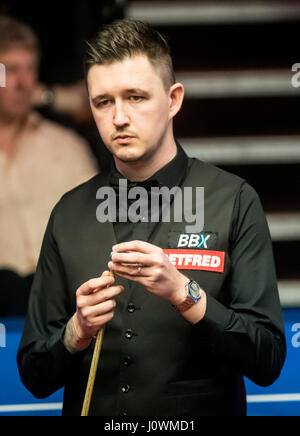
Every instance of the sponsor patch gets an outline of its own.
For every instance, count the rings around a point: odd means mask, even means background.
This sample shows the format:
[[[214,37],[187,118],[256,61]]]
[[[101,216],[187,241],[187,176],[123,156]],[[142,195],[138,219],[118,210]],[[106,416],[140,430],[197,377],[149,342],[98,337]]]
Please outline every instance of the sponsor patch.
[[[203,232],[199,234],[195,234],[191,233],[189,234],[174,232],[170,232],[168,237],[169,247],[172,248],[189,248],[202,250],[205,249],[211,250],[217,248],[217,242],[218,240],[217,233],[209,232]]]
[[[180,270],[202,270],[223,273],[225,264],[225,252],[217,251],[204,250],[194,249],[163,249],[164,252],[175,267]]]

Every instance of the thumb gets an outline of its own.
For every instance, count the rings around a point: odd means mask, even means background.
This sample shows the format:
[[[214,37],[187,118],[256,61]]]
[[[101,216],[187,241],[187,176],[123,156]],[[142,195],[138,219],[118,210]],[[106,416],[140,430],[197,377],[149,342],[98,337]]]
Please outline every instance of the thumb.
[[[105,277],[109,276],[114,277],[114,275],[112,271],[104,271],[101,276],[101,277]]]

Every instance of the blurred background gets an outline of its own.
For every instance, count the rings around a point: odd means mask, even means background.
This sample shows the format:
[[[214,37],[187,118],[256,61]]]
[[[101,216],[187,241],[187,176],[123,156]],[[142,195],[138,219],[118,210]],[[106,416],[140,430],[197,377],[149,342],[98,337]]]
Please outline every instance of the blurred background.
[[[0,1],[0,11],[28,23],[38,33],[42,48],[40,83],[65,94],[66,104],[48,107],[36,101],[37,108],[44,116],[75,130],[87,140],[101,169],[109,158],[96,130],[88,108],[85,104],[68,104],[83,79],[82,58],[85,48],[84,41],[94,35],[100,24],[117,18],[130,17],[146,21],[167,35],[171,47],[177,79],[185,85],[186,96],[183,108],[175,122],[175,134],[189,155],[215,164],[246,179],[258,192],[267,216],[273,242],[280,294],[285,320],[288,351],[287,360],[280,379],[270,388],[259,388],[247,380],[248,415],[300,415],[300,270],[299,266],[300,228],[300,82],[300,48],[299,41],[300,19],[300,1],[281,0],[191,1],[127,0],[59,2],[55,0],[40,2]],[[19,382],[14,361],[23,319],[19,317],[0,320],[6,327],[6,347],[0,348],[1,384],[0,401],[0,414],[47,414],[60,414],[62,392],[45,401],[37,401],[26,392]]]

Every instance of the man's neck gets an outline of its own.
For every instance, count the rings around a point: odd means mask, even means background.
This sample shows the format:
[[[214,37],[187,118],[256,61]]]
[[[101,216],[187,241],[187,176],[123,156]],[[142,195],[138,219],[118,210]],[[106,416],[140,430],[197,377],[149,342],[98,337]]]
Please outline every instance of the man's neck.
[[[11,119],[0,117],[0,150],[9,156],[13,155],[16,147],[17,141],[22,130],[23,130],[25,119],[21,118],[17,119]]]
[[[166,165],[176,156],[177,152],[177,145],[174,139],[170,144],[161,145],[159,149],[151,156],[146,156],[143,158],[136,161],[130,162],[123,162],[115,158],[115,164],[118,171],[125,177],[131,181],[136,182],[140,182],[144,181],[148,179],[154,174]]]

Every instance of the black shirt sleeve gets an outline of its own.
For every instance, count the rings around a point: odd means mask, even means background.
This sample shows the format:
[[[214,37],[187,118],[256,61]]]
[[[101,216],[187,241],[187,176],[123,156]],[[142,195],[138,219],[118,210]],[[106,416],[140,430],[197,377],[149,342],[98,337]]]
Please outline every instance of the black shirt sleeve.
[[[230,246],[231,271],[227,279],[223,290],[226,294],[226,305],[222,304],[211,296],[207,294],[207,310],[203,319],[195,326],[210,337],[212,353],[220,360],[228,363],[239,374],[244,375],[259,385],[266,386],[271,384],[278,378],[285,359],[286,347],[283,322],[279,298],[270,232],[260,200],[254,189],[244,182],[235,204],[232,220]]]
[[[74,355],[68,352],[63,343],[63,337],[66,324],[73,314],[71,307],[70,297],[65,279],[64,267],[60,255],[53,233],[53,228],[55,224],[55,209],[50,218],[44,238],[40,257],[30,296],[28,312],[22,337],[18,352],[17,359],[21,379],[29,391],[38,398],[45,398],[64,386],[74,360],[80,358],[81,353]]]

